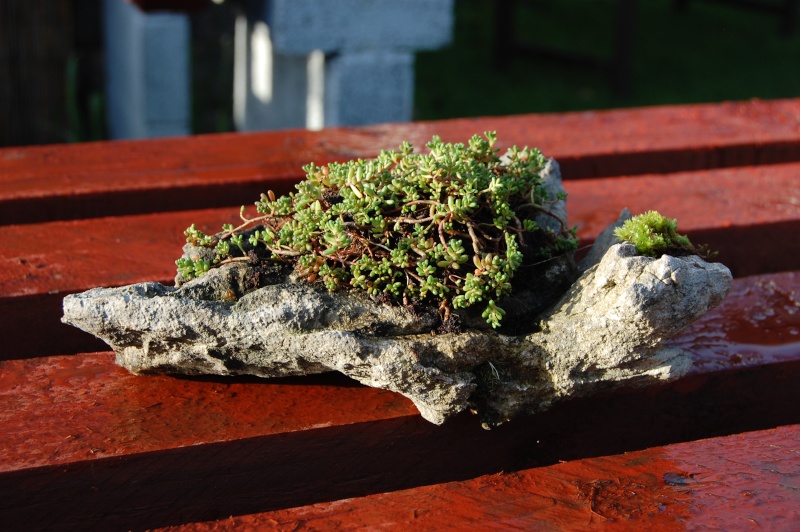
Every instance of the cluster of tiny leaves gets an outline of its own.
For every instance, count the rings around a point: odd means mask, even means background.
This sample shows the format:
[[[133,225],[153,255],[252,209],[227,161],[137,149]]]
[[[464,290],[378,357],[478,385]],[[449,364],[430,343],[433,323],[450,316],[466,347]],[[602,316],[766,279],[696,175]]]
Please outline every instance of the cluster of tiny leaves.
[[[621,240],[634,244],[638,252],[642,255],[650,257],[658,257],[665,253],[676,250],[683,250],[689,252],[694,251],[694,247],[687,236],[677,234],[677,220],[668,218],[655,211],[649,211],[642,214],[635,216],[628,220],[620,227],[615,230],[615,235]]]
[[[416,153],[407,141],[396,151],[384,151],[375,159],[305,166],[306,177],[292,193],[277,198],[272,192],[262,195],[256,206],[259,216],[246,218],[242,207],[242,224],[236,228],[227,224],[217,236],[205,235],[193,225],[186,230],[187,242],[216,249],[214,262],[184,258],[177,261],[179,272],[188,279],[202,274],[215,265],[246,259],[254,251],[266,250],[272,260],[292,262],[298,275],[310,282],[321,281],[331,291],[347,286],[362,289],[377,299],[407,303],[425,300],[438,303],[443,312],[481,304],[485,321],[498,328],[505,312],[496,303],[511,291],[511,280],[523,260],[522,246],[529,235],[538,232],[546,244],[538,250],[538,258],[574,251],[578,239],[549,208],[550,203],[562,198],[549,199],[539,176],[546,160],[538,149],[511,147],[502,161],[495,149],[496,133],[485,133],[483,137],[475,136],[466,144],[448,144],[435,136],[427,145],[428,153]],[[543,212],[559,220],[561,231],[540,229],[533,218]]]

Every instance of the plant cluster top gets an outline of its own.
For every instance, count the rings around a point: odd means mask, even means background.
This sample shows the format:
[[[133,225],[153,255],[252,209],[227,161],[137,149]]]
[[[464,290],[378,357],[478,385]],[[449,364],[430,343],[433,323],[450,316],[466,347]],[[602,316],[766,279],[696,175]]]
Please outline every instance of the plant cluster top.
[[[569,230],[564,220],[550,210],[551,204],[564,198],[549,198],[540,176],[547,159],[536,149],[511,147],[501,160],[495,147],[496,133],[485,133],[484,137],[473,136],[467,144],[448,144],[435,136],[427,145],[428,153],[416,153],[407,141],[396,151],[382,151],[377,158],[318,166],[312,163],[305,166],[306,178],[288,195],[277,197],[270,191],[255,204],[259,215],[248,219],[241,210],[242,224],[237,227],[226,224],[218,235],[206,235],[193,225],[185,231],[189,244],[213,248],[216,254],[214,261],[186,258],[175,261],[183,278],[195,278],[216,265],[257,257],[294,264],[296,274],[310,282],[321,281],[331,292],[341,287],[361,288],[378,300],[411,303],[425,301],[438,304],[445,319],[452,309],[481,305],[483,318],[495,328],[500,325],[504,312],[496,303],[511,292],[513,275],[523,263],[573,251],[576,246],[575,230]],[[561,230],[555,231],[539,227],[534,219],[543,213],[556,219]]]

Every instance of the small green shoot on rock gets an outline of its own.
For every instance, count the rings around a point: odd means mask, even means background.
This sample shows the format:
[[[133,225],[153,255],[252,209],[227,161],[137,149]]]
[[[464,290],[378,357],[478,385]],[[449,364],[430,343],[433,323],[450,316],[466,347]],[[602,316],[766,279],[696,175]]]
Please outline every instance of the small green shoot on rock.
[[[677,232],[677,220],[668,218],[655,211],[651,210],[627,220],[622,226],[616,229],[614,234],[621,240],[633,244],[641,255],[649,257],[658,257],[664,254],[682,255],[697,254],[704,258],[712,258],[716,253],[710,253],[705,246],[693,246],[688,237]]]

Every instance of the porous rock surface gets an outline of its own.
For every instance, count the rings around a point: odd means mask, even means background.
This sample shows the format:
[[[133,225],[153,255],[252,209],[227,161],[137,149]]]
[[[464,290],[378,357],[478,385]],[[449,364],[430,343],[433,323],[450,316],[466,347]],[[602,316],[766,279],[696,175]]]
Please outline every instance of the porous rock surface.
[[[435,333],[440,319],[435,310],[418,313],[409,308],[379,304],[354,291],[327,292],[321,285],[276,278],[255,289],[248,281],[253,275],[252,266],[240,263],[221,267],[176,289],[151,282],[116,288],[97,288],[65,298],[63,321],[100,337],[116,351],[118,363],[135,373],[165,373],[276,376],[300,375],[337,370],[367,385],[400,393],[412,400],[425,419],[437,424],[468,408],[478,411],[487,427],[521,414],[542,411],[558,400],[621,386],[638,386],[678,377],[688,370],[691,359],[679,349],[661,347],[661,343],[721,302],[731,287],[731,274],[724,265],[705,262],[697,256],[648,258],[637,255],[634,245],[599,239],[598,250],[580,269],[584,272],[550,308],[519,317],[529,323],[524,334],[511,335],[466,325],[460,332]]]

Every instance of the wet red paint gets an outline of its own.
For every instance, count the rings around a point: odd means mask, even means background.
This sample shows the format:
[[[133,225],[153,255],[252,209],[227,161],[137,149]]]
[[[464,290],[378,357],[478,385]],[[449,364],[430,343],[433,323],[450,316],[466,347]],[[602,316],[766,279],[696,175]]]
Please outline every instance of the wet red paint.
[[[192,222],[205,231],[215,232],[224,224],[239,221],[238,208],[225,209],[92,219],[7,227],[0,238],[0,293],[4,297],[22,296],[54,292],[67,293],[84,290],[96,286],[115,286],[145,281],[171,282],[175,274],[175,259],[179,257],[185,241],[184,231]]]
[[[179,257],[185,240],[182,232],[195,220],[202,229],[213,232],[223,224],[238,221],[238,209],[213,210],[108,218],[6,227],[0,239],[0,334],[5,340],[0,345],[0,359],[70,353],[103,349],[104,345],[93,340],[90,336],[60,322],[62,302],[65,295],[98,286],[119,286],[138,282],[153,281],[171,284],[175,274],[175,259]]]
[[[660,447],[619,455],[587,459],[513,473],[483,476],[473,479],[238,517],[166,528],[175,531],[204,531],[267,527],[276,530],[384,529],[389,530],[517,529],[534,530],[688,530],[703,529],[740,530],[754,528],[773,530],[792,530],[800,527],[800,426],[794,426]]]
[[[687,328],[677,339],[671,340],[668,344],[680,347],[692,353],[694,366],[701,371],[713,371],[734,366],[743,367],[797,360],[800,355],[800,272],[785,272],[780,274],[764,275],[740,280],[735,283],[731,293],[721,305]]]
[[[346,378],[337,375],[268,381],[235,379],[195,380],[161,376],[135,376],[114,364],[112,352],[62,357],[0,362],[0,401],[4,406],[0,413],[0,472],[41,466],[74,463],[83,460],[124,455],[261,436],[265,436],[414,415],[416,411],[409,401],[393,393],[364,388]]]
[[[755,166],[699,172],[683,172],[661,176],[645,175],[585,180],[565,181],[565,187],[569,195],[567,201],[570,223],[578,225],[579,234],[593,237],[615,220],[622,209],[627,207],[634,215],[649,210],[657,210],[667,216],[679,219],[679,230],[695,232],[711,229],[733,232],[736,228],[771,224],[796,223],[800,217],[800,162],[785,165]],[[770,251],[775,254],[785,245],[793,249],[795,244],[791,239],[785,239],[781,246],[771,246]]]
[[[262,183],[283,183],[301,178],[303,164],[374,156],[382,149],[392,149],[406,139],[421,147],[434,133],[449,141],[463,142],[474,133],[497,129],[504,147],[513,144],[537,146],[561,162],[567,179],[800,161],[800,100],[777,101],[715,104],[468,119],[336,129],[312,132],[298,130],[266,133],[206,135],[188,138],[0,149],[0,223],[28,223],[55,219],[137,213],[155,209],[192,209],[247,202]]]

